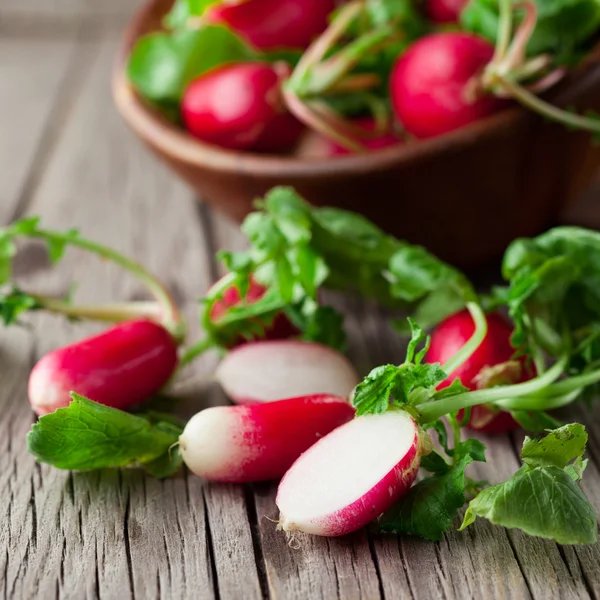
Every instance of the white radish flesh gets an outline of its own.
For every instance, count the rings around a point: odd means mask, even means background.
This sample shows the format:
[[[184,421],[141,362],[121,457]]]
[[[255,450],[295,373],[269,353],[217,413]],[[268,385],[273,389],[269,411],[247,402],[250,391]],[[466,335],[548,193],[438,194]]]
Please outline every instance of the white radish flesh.
[[[233,350],[225,357],[216,370],[216,377],[229,397],[237,404],[250,404],[275,401],[285,398],[315,394],[328,394],[347,397],[359,382],[359,378],[351,364],[345,356],[330,348],[317,343],[285,340],[263,340],[246,344]]]
[[[196,474],[212,481],[235,482],[249,482],[266,480],[281,477],[296,459],[313,444],[334,429],[352,419],[355,411],[344,398],[325,395],[286,399],[271,403],[248,406],[224,406],[209,408],[198,413],[188,422],[180,439],[180,449],[184,460],[189,469]]]
[[[343,535],[357,530],[373,520],[396,502],[406,493],[414,481],[420,464],[422,438],[426,439],[413,418],[405,411],[390,411],[383,414],[361,416],[335,430],[314,445],[297,460],[285,475],[279,487],[276,502],[280,512],[280,528],[286,531],[301,531],[317,535],[330,536]]]

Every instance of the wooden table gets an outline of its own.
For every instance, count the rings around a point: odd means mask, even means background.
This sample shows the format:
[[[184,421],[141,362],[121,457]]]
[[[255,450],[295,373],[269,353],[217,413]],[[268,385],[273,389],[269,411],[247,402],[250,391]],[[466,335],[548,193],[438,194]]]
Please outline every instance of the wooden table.
[[[33,421],[26,394],[28,370],[43,353],[98,329],[36,314],[29,329],[2,330],[0,344],[0,590],[5,598],[163,598],[279,599],[386,598],[595,598],[600,596],[600,546],[563,547],[479,522],[463,533],[453,533],[437,544],[408,537],[372,536],[363,531],[340,539],[302,538],[300,550],[290,548],[271,520],[277,516],[274,500],[275,485],[210,485],[188,473],[160,482],[133,470],[73,474],[37,464],[26,451],[25,436]],[[211,257],[219,247],[239,247],[242,243],[237,228],[201,206],[183,186],[159,165],[125,129],[111,103],[108,81],[118,31],[133,2],[2,0],[0,17],[0,222],[5,223],[26,214],[40,214],[48,227],[78,226],[86,235],[108,243],[142,261],[166,281],[183,305],[196,337],[195,299],[202,296],[219,272]],[[27,287],[51,294],[64,294],[72,280],[78,281],[81,301],[140,298],[142,290],[121,272],[86,255],[73,252],[57,270],[48,269],[44,252],[36,245],[26,245],[18,261],[17,274]],[[391,333],[376,308],[337,298],[348,309],[353,358],[360,371],[403,356],[403,342]],[[488,439],[490,465],[479,467],[473,475],[498,482],[516,471],[519,436]],[[585,492],[600,510],[600,426],[581,408],[571,414],[589,425],[591,461],[584,479]],[[182,409],[188,414],[224,399],[217,390],[204,388],[189,396]],[[571,220],[600,219],[590,211],[595,192],[588,195],[588,207],[573,212]],[[215,357],[205,357],[191,374],[211,371]]]

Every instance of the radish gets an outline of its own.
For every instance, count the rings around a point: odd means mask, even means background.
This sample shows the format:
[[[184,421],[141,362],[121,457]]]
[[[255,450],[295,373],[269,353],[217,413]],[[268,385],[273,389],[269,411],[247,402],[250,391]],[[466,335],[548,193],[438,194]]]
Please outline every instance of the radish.
[[[209,7],[204,16],[206,21],[213,24],[225,24],[258,49],[267,50],[278,48],[306,48],[315,37],[327,28],[329,14],[335,9],[335,0],[248,0],[238,3],[222,3]]]
[[[459,22],[460,14],[466,5],[468,0],[427,0],[425,7],[425,11],[429,19],[438,24],[457,23]]]
[[[211,308],[210,315],[211,322],[218,326],[219,319],[226,315],[228,309],[239,304],[242,300],[239,290],[235,285],[231,285],[225,289],[221,298],[214,302]],[[275,316],[272,323],[265,331],[265,339],[286,339],[298,333],[297,329],[291,322],[283,312]],[[251,304],[261,299],[267,290],[267,288],[259,283],[250,275],[249,287],[244,301]],[[234,347],[248,341],[241,337],[230,342],[227,347]],[[220,285],[218,281],[213,287]],[[212,293],[209,289],[208,296]]]
[[[492,367],[506,363],[511,360],[515,352],[510,342],[512,327],[500,313],[488,313],[486,317],[488,328],[486,336],[481,344],[469,359],[449,375],[448,379],[440,385],[438,389],[446,387],[457,377],[468,390],[479,389],[480,383],[479,378],[486,367]],[[431,344],[426,357],[429,363],[444,363],[455,354],[470,338],[475,330],[475,325],[469,311],[465,310],[448,317],[436,328],[431,337]],[[479,405],[472,408],[468,426],[472,429],[490,433],[502,433],[519,428],[518,424],[509,413],[496,410],[485,405]],[[511,380],[505,383],[518,383],[534,377],[531,366],[527,368],[522,358],[517,375],[511,374]]]
[[[279,528],[289,532],[300,531],[317,535],[332,536],[343,535],[357,530],[373,520],[399,500],[409,489],[416,477],[420,464],[421,455],[428,445],[424,435],[412,417],[407,412],[394,410],[383,414],[361,416],[338,428],[311,447],[293,464],[280,483],[276,499],[280,514]]]
[[[187,87],[182,98],[181,109],[182,119],[187,130],[193,135],[203,141],[231,149],[248,149],[256,144],[267,127],[283,110],[280,88],[281,78],[288,73],[287,65],[281,64],[273,65],[261,62],[249,62],[223,65],[214,69],[192,81]]]
[[[286,153],[291,152],[298,142],[304,130],[304,125],[289,113],[281,113],[268,123],[258,141],[252,149],[257,152],[268,153]]]
[[[347,398],[359,381],[358,376],[347,358],[333,349],[314,342],[294,341],[285,340],[281,341],[262,340],[248,343],[237,348],[230,352],[217,367],[216,377],[229,397],[237,404],[250,404],[273,401],[291,397],[318,394],[330,394]]]
[[[28,388],[29,400],[36,414],[41,415],[49,413],[70,403],[69,392],[74,391],[96,402],[120,409],[127,409],[145,400],[162,388],[172,375],[178,363],[176,343],[171,336],[163,327],[148,320],[136,320],[119,324],[100,334],[48,353],[34,367],[30,375]]]
[[[459,32],[433,33],[421,38],[400,56],[393,68],[390,80],[390,94],[393,108],[397,118],[409,133],[419,138],[428,138],[446,133],[467,125],[493,113],[503,106],[503,102],[495,97],[484,92],[479,84],[478,78],[494,54],[494,46],[486,40],[475,35]]]
[[[189,469],[197,475],[209,480],[236,483],[261,481],[281,477],[297,458],[319,439],[337,427],[351,420],[355,411],[345,399],[326,395],[311,396],[287,399],[267,404],[248,406],[224,406],[209,408],[198,413],[189,421],[180,439],[180,447],[183,458]]]

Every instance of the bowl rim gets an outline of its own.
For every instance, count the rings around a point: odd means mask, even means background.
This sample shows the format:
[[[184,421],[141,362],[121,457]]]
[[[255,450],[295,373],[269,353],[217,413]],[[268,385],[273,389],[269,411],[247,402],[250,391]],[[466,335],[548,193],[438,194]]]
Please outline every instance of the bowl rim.
[[[477,139],[492,136],[517,125],[519,121],[538,117],[518,106],[505,109],[467,126],[440,136],[413,143],[362,154],[352,154],[328,160],[318,157],[303,157],[256,153],[225,149],[200,141],[172,123],[138,94],[128,80],[126,71],[127,61],[133,45],[144,32],[144,23],[157,12],[164,0],[149,0],[136,10],[123,32],[112,73],[112,94],[116,107],[129,126],[141,139],[173,160],[189,165],[207,167],[215,171],[226,173],[250,173],[254,176],[261,176],[281,178],[310,178],[320,175],[326,175],[330,178],[345,177],[350,173],[357,174],[389,169],[400,164],[407,166],[414,162],[421,162],[424,157],[451,151],[455,152],[466,146],[471,146]]]

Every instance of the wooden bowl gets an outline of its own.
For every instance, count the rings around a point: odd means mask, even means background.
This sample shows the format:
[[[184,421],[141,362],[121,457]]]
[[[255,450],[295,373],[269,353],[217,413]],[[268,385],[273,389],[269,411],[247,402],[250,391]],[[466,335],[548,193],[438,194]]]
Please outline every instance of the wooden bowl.
[[[126,77],[126,62],[133,45],[141,35],[161,29],[160,21],[172,4],[172,0],[152,0],[138,11],[125,31],[113,75],[113,93],[116,106],[129,126],[152,151],[197,191],[198,195],[216,209],[239,221],[251,210],[253,201],[275,185],[290,185],[315,205],[331,205],[360,212],[393,235],[425,246],[442,258],[464,268],[476,267],[498,257],[513,238],[537,234],[554,221],[565,206],[577,199],[590,181],[600,162],[600,148],[590,144],[588,134],[570,132],[519,108],[508,109],[473,125],[437,138],[363,155],[352,155],[328,160],[264,155],[226,150],[200,142],[166,120],[135,93]],[[593,62],[575,74],[553,94],[552,101],[560,105],[600,110],[600,65]]]

